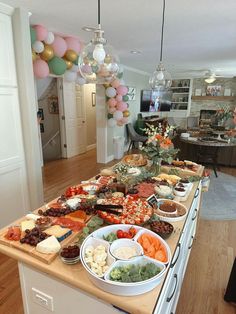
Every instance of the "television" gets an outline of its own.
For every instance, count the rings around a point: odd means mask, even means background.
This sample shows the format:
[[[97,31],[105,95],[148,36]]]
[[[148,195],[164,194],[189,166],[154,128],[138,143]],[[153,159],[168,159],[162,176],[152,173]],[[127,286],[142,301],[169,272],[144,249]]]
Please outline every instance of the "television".
[[[171,107],[172,96],[172,92],[171,91],[167,91],[147,90],[143,90],[141,91],[140,112],[153,112],[170,111]]]

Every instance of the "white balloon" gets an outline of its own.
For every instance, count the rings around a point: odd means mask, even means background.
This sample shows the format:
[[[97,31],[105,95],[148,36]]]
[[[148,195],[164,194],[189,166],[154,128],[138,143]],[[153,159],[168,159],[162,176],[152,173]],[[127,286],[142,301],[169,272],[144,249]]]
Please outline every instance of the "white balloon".
[[[54,34],[52,32],[48,32],[48,34],[44,41],[46,44],[52,44],[54,40]]]
[[[86,81],[83,77],[79,76],[78,76],[76,80],[76,82],[78,85],[82,85],[86,84]]]
[[[114,118],[110,118],[108,121],[108,126],[111,127],[115,127],[116,125],[116,120]]]
[[[40,41],[35,41],[32,47],[33,47],[33,49],[36,53],[40,53],[43,52],[44,48],[44,44]]]
[[[123,117],[123,113],[120,111],[115,111],[113,115],[114,119],[117,120],[121,120]]]
[[[78,72],[79,67],[78,66],[78,65],[73,64],[71,68],[70,67],[70,71],[77,72]]]
[[[111,98],[116,96],[116,92],[115,88],[111,87],[109,87],[107,88],[105,94],[106,92],[106,96]]]
[[[75,81],[77,78],[77,74],[78,73],[74,72],[68,70],[64,73],[64,77],[66,81],[71,82]]]

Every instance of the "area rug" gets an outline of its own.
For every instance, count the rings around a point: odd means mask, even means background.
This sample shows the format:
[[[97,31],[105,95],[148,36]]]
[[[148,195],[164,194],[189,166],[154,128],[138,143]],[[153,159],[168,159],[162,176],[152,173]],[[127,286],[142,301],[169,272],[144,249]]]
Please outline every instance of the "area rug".
[[[209,191],[203,193],[202,205],[201,208],[200,215],[202,219],[211,220],[236,220],[236,177],[219,172],[218,173],[218,179],[212,173],[209,189]]]

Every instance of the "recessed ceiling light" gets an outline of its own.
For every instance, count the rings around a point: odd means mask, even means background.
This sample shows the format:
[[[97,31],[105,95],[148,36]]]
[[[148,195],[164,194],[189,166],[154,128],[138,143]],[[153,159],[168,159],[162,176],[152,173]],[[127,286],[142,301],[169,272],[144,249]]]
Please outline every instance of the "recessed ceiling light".
[[[131,50],[130,53],[133,54],[141,54],[141,51],[135,50]]]

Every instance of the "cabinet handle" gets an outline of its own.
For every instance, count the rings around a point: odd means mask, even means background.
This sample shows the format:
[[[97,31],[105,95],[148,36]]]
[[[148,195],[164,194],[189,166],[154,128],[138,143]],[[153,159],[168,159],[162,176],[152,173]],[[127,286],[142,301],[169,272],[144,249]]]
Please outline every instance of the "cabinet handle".
[[[175,260],[170,266],[170,268],[173,268],[177,261],[179,257],[181,249],[181,243],[178,243],[177,248],[178,246],[178,254]]]
[[[195,193],[194,198],[197,198],[199,194],[199,189],[198,187]]]
[[[198,210],[196,207],[195,210],[196,213],[194,217],[192,217],[192,221],[194,221],[196,219]]]
[[[191,236],[192,242],[190,246],[188,246],[188,249],[191,249],[193,245],[194,236]]]
[[[175,282],[175,286],[173,291],[171,295],[169,296],[171,297],[167,297],[166,301],[169,302],[170,302],[174,295],[177,287],[178,279],[177,274],[174,274]]]

